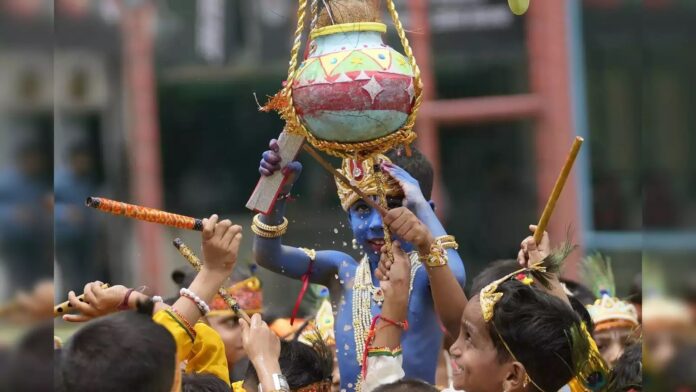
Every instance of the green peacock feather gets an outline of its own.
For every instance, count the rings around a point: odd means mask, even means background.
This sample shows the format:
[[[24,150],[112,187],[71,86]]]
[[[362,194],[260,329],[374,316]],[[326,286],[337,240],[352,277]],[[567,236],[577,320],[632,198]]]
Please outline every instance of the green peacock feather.
[[[582,266],[581,271],[584,282],[588,285],[596,296],[600,298],[605,294],[615,298],[616,295],[615,282],[610,258],[604,256],[597,252],[584,258],[581,265]]]

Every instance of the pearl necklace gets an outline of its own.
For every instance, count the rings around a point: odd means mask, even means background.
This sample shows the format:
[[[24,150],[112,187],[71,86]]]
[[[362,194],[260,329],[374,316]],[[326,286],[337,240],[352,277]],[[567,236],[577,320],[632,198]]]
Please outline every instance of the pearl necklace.
[[[373,286],[370,266],[368,258],[366,254],[361,260],[356,270],[355,278],[353,287],[352,310],[352,320],[354,331],[354,335],[356,358],[357,362],[362,365],[365,341],[367,337],[372,319],[371,302],[374,301],[380,308],[384,299],[383,289]],[[412,291],[415,275],[418,269],[421,265],[417,252],[410,252],[409,257],[411,266],[409,292],[409,298]]]

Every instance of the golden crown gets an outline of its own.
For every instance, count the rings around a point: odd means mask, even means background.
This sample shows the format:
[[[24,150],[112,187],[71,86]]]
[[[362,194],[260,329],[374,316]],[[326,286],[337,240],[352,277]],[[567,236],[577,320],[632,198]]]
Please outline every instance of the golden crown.
[[[392,162],[385,155],[379,154],[374,157],[368,158],[361,161],[353,159],[343,159],[342,166],[338,171],[348,178],[353,184],[369,196],[375,196],[380,194],[379,189],[379,180],[377,177],[381,172],[376,172],[375,167],[383,162]],[[340,180],[336,178],[337,191],[341,204],[342,208],[346,211],[360,198],[357,194]],[[398,182],[386,173],[382,175],[381,183],[386,196],[402,196],[403,192]]]
[[[596,300],[594,304],[587,305],[587,309],[595,325],[595,331],[623,326],[632,327],[638,326],[638,321],[637,312],[635,306],[605,293],[601,298]]]

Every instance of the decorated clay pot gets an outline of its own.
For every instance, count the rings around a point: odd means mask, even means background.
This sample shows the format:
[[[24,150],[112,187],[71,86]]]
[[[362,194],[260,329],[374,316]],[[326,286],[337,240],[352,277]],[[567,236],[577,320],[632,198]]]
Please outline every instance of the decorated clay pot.
[[[386,26],[380,23],[364,22],[332,25],[314,30],[311,35],[308,57],[300,66],[292,87],[293,102],[297,115],[310,133],[319,139],[343,143],[350,143],[374,140],[391,134],[404,125],[412,108],[415,96],[413,72],[407,58],[382,42],[381,36],[386,30]]]

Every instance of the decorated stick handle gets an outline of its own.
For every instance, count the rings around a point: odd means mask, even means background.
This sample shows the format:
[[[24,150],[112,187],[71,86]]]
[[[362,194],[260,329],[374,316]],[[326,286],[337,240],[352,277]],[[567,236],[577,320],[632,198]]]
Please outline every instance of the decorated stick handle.
[[[196,271],[200,271],[202,264],[200,260],[186,244],[179,238],[175,238],[172,243],[179,252],[189,263]],[[247,313],[242,309],[239,306],[235,299],[228,294],[224,287],[218,288],[218,293],[229,307],[234,311],[237,316],[242,318],[250,324],[251,320]]]
[[[157,223],[178,228],[198,231],[202,231],[203,225],[201,219],[175,214],[155,209],[99,197],[88,197],[86,200],[86,206],[94,208],[98,210],[116,215],[120,215],[144,221]]]
[[[73,308],[72,304],[68,301],[67,300],[55,306],[54,307],[54,313],[53,311],[54,317],[55,317],[59,316],[68,312]],[[84,293],[80,295],[76,298],[81,302],[85,302],[84,299]],[[109,287],[108,283],[103,283],[101,286],[102,289],[105,289]]]
[[[584,140],[583,138],[578,136],[574,141],[565,163],[558,177],[551,194],[547,202],[537,226],[537,228],[534,233],[534,239],[537,244],[541,241],[546,227],[555,207],[557,201],[563,189],[569,174],[572,168]]]
[[[281,189],[285,182],[286,176],[280,170],[269,176],[261,176],[255,188],[246,205],[248,209],[268,215],[274,206]],[[282,168],[294,160],[303,144],[306,139],[302,136],[290,133],[285,130],[278,137],[279,152],[281,159]]]

